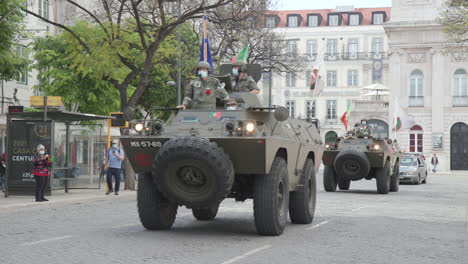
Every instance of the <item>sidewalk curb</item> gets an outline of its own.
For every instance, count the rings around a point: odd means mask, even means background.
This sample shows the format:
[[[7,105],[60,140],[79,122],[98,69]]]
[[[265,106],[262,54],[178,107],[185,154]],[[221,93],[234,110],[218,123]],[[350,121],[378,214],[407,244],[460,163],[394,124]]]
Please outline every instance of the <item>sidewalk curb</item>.
[[[40,206],[44,206],[58,204],[63,204],[81,201],[91,200],[98,199],[110,199],[110,195],[106,195],[103,192],[102,195],[98,195],[82,197],[73,197],[55,200],[54,201],[54,196],[51,196],[50,201],[46,202],[37,202],[33,201],[29,202],[15,203],[10,204],[0,205],[0,210],[18,208],[25,207]],[[136,191],[127,191],[123,192],[119,192],[119,196],[112,195],[113,199],[121,197],[131,196],[132,195],[136,195]],[[31,195],[31,200],[35,199]],[[13,198],[5,198],[8,199],[15,199]],[[67,194],[72,196],[74,194]]]

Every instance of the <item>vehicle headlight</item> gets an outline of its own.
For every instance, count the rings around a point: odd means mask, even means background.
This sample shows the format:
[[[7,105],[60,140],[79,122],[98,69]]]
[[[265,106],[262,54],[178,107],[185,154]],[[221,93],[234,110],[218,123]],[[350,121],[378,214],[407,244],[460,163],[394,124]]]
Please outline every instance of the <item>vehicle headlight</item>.
[[[138,132],[139,132],[143,131],[144,127],[145,126],[141,123],[136,123],[134,127],[134,129]]]
[[[326,149],[329,149],[330,147],[329,143],[328,145],[327,143],[325,146]]]
[[[376,145],[378,144],[374,145],[373,144],[373,149],[376,150],[380,150],[380,145]]]
[[[256,127],[254,123],[252,122],[247,122],[245,125],[245,129],[247,133],[251,133],[250,134],[254,132]]]

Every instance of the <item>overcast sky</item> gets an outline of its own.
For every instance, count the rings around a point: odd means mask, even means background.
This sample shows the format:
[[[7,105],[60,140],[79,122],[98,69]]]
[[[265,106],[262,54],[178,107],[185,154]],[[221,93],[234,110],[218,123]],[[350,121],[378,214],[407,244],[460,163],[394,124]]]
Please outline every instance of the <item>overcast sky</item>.
[[[337,6],[353,6],[357,8],[370,7],[390,7],[392,4],[392,0],[323,0],[275,0],[279,2],[276,9],[281,10],[295,10],[318,9],[333,9]]]

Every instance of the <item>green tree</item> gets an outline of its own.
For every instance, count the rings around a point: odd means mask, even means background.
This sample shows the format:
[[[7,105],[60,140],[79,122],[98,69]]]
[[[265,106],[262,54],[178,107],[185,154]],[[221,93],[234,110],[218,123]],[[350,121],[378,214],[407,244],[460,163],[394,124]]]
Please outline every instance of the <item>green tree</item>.
[[[449,35],[450,39],[456,42],[465,44],[468,40],[468,0],[451,0],[453,1],[448,1],[446,7],[442,12],[440,20],[444,28],[444,31]]]
[[[70,28],[75,32],[79,33],[86,42],[93,43],[92,48],[100,51],[95,59],[76,53],[75,40],[69,33],[65,32],[54,37],[37,38],[34,43],[34,57],[36,61],[35,68],[39,71],[38,78],[41,84],[36,88],[48,95],[62,96],[64,103],[68,110],[106,115],[113,111],[119,111],[120,96],[119,91],[103,76],[111,76],[115,79],[122,79],[126,73],[126,66],[122,64],[115,54],[115,50],[126,54],[130,61],[137,63],[143,60],[144,54],[143,48],[139,46],[137,33],[130,30],[124,36],[126,44],[107,46],[105,39],[99,26],[84,21],[80,21]],[[172,33],[163,42],[153,62],[154,66],[151,72],[149,84],[136,108],[153,115],[157,114],[153,110],[154,106],[166,107],[175,106],[175,100],[176,92],[174,87],[166,84],[169,80],[174,80],[177,72],[176,64],[177,52],[177,42],[175,37]],[[181,71],[183,79],[188,78],[198,58],[197,36],[189,25],[182,25],[181,30],[181,40],[180,51],[182,55]],[[129,84],[127,99],[134,92],[138,83],[136,79]],[[137,112],[137,118],[143,118],[143,116]]]
[[[22,22],[25,14],[21,10],[22,4],[23,6],[26,0],[1,0],[0,3],[0,79],[5,80],[9,80],[15,78],[19,71],[24,70],[27,66],[27,60],[18,56],[15,51],[15,39],[22,28]]]

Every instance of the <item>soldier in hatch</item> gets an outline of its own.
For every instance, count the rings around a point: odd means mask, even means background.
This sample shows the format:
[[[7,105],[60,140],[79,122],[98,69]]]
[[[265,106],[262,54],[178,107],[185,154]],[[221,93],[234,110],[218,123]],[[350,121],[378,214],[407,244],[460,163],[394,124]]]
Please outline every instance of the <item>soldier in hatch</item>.
[[[190,82],[185,91],[185,96],[182,105],[176,107],[184,110],[188,108],[195,109],[216,109],[216,98],[222,99],[225,103],[229,99],[229,95],[224,88],[224,84],[217,79],[210,76],[209,77],[209,73],[211,68],[209,64],[204,61],[200,61],[197,65],[197,71],[198,77]]]
[[[250,92],[256,94],[258,94],[260,91],[256,83],[251,76],[250,76],[245,72],[246,70],[246,64],[242,61],[237,61],[233,63],[232,74],[234,81],[234,83],[232,91],[235,92]]]
[[[371,137],[372,133],[372,129],[370,128],[368,124],[368,120],[367,119],[363,119],[358,127],[355,127],[355,134],[358,138]]]

